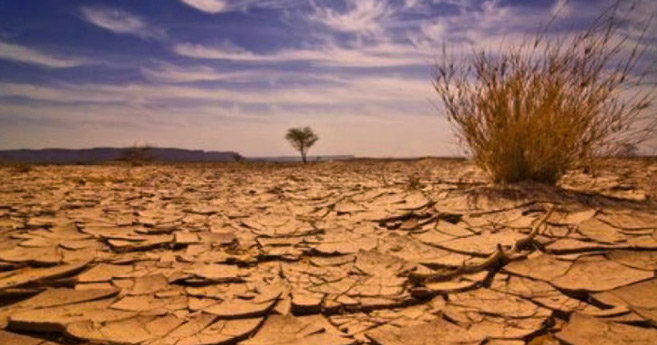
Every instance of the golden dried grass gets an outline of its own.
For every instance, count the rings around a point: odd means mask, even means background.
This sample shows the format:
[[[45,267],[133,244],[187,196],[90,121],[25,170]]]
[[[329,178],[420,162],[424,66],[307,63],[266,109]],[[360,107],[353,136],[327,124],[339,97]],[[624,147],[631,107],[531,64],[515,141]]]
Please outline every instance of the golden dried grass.
[[[436,64],[434,85],[446,112],[447,118],[454,126],[458,136],[477,164],[487,172],[495,183],[507,183],[525,180],[554,183],[569,169],[590,162],[594,156],[612,155],[625,147],[638,144],[651,136],[657,124],[657,116],[650,108],[656,88],[647,86],[644,80],[645,74],[637,72],[639,65],[645,63],[644,54],[646,47],[643,41],[647,26],[637,32],[625,32],[625,20],[633,9],[620,13],[620,1],[604,13],[586,30],[573,36],[550,36],[542,29],[532,41],[527,41],[520,46],[492,53],[488,51],[474,52],[471,57],[458,64],[443,51],[443,59]]]

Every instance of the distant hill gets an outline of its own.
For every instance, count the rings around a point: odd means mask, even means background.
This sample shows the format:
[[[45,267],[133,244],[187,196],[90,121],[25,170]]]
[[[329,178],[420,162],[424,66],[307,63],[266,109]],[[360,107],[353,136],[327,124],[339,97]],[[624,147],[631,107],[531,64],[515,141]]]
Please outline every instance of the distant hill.
[[[0,150],[0,161],[9,162],[44,163],[53,164],[88,164],[108,162],[120,160],[130,148],[94,148],[90,149],[31,149],[9,150]],[[192,150],[172,148],[150,148],[147,152],[148,157],[155,161],[164,162],[218,162],[242,160],[242,156],[239,153],[231,151],[214,151]]]

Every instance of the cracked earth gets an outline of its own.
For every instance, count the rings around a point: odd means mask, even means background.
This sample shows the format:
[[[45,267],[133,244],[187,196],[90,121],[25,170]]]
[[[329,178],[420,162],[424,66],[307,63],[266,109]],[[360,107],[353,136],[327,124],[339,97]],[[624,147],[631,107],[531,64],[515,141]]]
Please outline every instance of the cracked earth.
[[[375,161],[320,163],[311,165],[239,164],[152,166],[82,166],[40,167],[22,174],[0,169],[0,320],[0,345],[104,344],[199,345],[203,344],[284,345],[330,345],[373,344],[387,345],[478,344],[512,345],[657,344],[657,207],[655,203],[657,164],[644,161],[613,161],[594,177],[577,172],[566,177],[558,188],[527,184],[503,187],[487,186],[483,173],[467,162],[424,160],[404,162]]]

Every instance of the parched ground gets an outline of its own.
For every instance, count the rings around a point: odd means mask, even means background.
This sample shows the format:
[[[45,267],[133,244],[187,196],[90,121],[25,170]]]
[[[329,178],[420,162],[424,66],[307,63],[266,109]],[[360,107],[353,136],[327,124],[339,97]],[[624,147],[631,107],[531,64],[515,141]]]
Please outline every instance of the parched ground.
[[[130,167],[124,166],[86,166],[38,167],[28,172],[0,168],[0,345],[88,344],[173,344],[316,345],[379,344],[383,345],[480,344],[512,345],[657,344],[657,163],[648,161],[607,161],[594,177],[576,171],[565,178],[559,188],[528,184],[500,187],[487,185],[483,173],[467,162],[428,159],[416,161],[377,161],[329,162],[309,165],[248,163]]]

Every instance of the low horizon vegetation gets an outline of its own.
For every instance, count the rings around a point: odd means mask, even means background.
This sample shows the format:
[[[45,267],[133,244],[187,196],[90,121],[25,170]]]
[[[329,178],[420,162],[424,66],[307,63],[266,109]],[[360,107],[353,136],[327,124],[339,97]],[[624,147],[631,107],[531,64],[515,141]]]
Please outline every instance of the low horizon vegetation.
[[[154,157],[152,156],[151,151],[154,145],[146,144],[139,145],[136,143],[131,146],[122,150],[123,151],[121,155],[117,160],[117,161],[129,163],[132,166],[141,166],[150,163],[154,161]]]
[[[621,156],[635,153],[636,146],[654,136],[657,125],[657,113],[654,109],[655,85],[645,80],[657,61],[646,61],[644,43],[648,23],[638,29],[631,27],[627,20],[630,15],[637,15],[633,6],[625,7],[623,2],[617,1],[594,21],[587,29],[572,36],[547,34],[550,23],[529,40],[519,46],[502,48],[498,51],[475,50],[469,58],[457,60],[449,57],[444,47],[442,60],[436,64],[433,86],[438,95],[448,120],[453,126],[459,140],[478,166],[485,170],[494,183],[510,183],[528,180],[553,184],[570,169],[590,165],[596,156]]]

